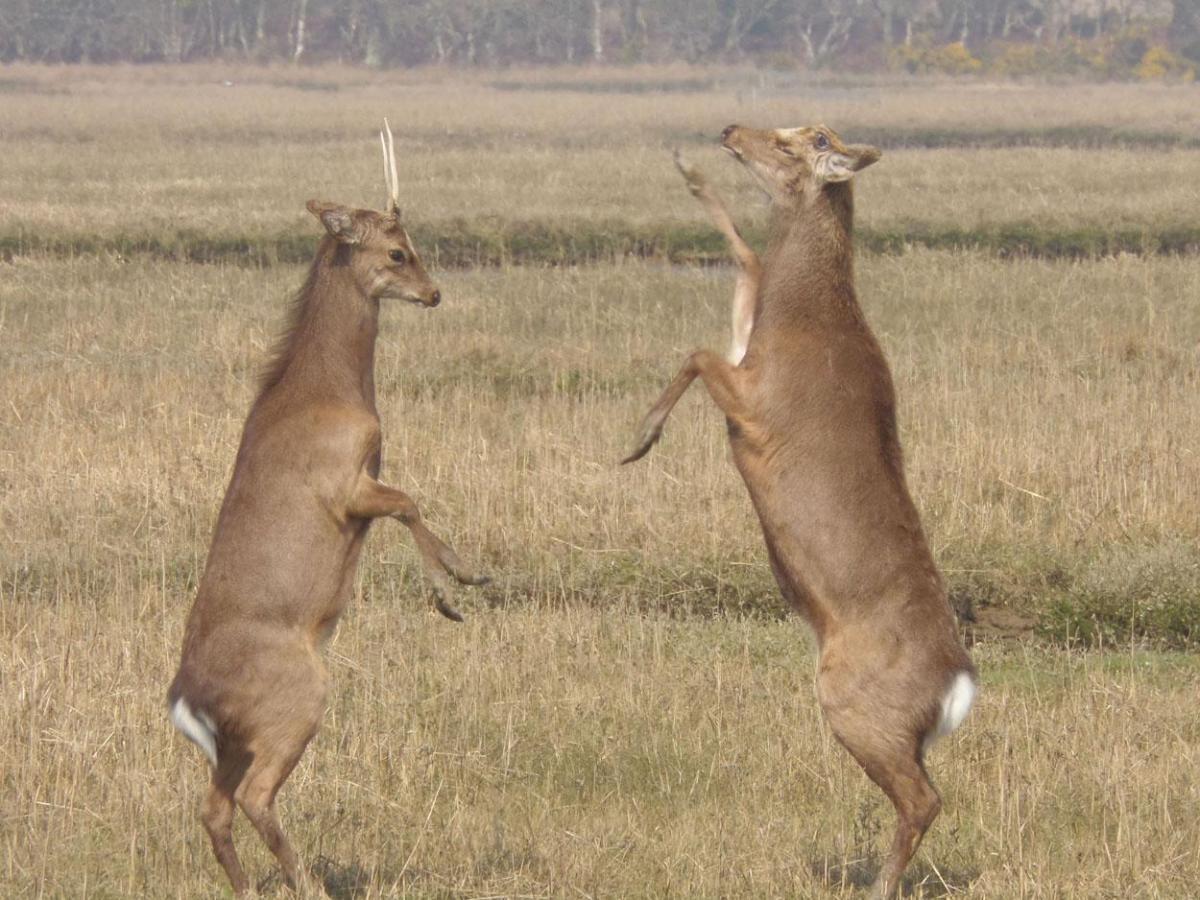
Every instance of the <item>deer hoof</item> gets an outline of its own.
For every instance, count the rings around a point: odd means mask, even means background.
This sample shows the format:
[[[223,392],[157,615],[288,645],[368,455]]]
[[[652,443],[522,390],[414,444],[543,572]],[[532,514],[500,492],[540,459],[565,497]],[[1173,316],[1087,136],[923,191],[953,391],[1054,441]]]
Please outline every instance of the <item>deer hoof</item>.
[[[636,447],[630,454],[621,461],[622,465],[637,461],[647,454],[652,447],[658,440],[661,434],[661,426],[652,426],[644,429]]]
[[[461,613],[447,603],[444,597],[439,593],[435,593],[434,601],[434,605],[437,611],[446,618],[459,623],[463,622],[464,618]]]

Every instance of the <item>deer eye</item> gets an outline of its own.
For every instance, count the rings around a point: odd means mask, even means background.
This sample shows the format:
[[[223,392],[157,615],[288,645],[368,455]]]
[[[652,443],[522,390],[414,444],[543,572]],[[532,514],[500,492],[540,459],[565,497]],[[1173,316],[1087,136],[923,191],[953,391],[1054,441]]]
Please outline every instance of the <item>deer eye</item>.
[[[829,141],[826,135],[819,133],[815,140],[815,145],[818,150],[826,150],[830,147]]]
[[[389,258],[393,261],[401,265],[407,262],[407,256],[403,250],[396,249],[389,251]]]

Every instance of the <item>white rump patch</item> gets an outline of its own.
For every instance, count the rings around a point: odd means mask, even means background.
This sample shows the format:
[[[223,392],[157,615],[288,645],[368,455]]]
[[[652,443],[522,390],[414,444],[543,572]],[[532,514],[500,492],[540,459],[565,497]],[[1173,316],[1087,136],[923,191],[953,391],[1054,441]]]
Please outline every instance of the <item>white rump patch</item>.
[[[170,719],[175,727],[198,746],[205,754],[214,768],[217,766],[216,731],[214,724],[209,716],[202,712],[194,713],[184,698],[180,697],[170,709]]]
[[[924,744],[927,749],[936,739],[949,734],[959,727],[971,708],[975,696],[976,688],[974,680],[968,672],[962,671],[957,674],[942,699],[939,719],[936,725],[925,738]]]

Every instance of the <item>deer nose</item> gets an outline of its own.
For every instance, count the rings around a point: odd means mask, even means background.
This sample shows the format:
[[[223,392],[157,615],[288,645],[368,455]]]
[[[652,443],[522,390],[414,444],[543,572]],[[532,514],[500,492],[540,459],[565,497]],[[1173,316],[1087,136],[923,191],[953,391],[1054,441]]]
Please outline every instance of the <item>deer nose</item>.
[[[435,289],[431,295],[429,304],[431,307],[435,307],[439,305],[441,301],[441,294],[439,289]]]
[[[726,140],[739,126],[735,125],[729,125],[722,131],[721,136],[722,140]]]

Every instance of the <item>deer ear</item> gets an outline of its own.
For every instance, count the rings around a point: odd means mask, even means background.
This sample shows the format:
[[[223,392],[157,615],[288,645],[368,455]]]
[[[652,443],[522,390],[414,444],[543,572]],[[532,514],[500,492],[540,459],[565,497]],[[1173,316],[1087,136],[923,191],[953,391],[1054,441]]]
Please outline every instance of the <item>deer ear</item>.
[[[306,207],[313,215],[317,217],[330,235],[340,242],[348,244],[358,244],[362,238],[360,227],[352,211],[341,205],[323,202],[314,199],[307,202]]]
[[[834,150],[829,153],[820,161],[818,174],[824,182],[840,182],[849,180],[857,172],[876,162],[883,155],[879,149],[868,145],[850,145],[842,152]]]

